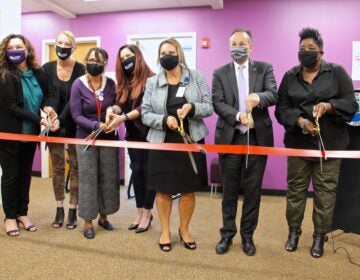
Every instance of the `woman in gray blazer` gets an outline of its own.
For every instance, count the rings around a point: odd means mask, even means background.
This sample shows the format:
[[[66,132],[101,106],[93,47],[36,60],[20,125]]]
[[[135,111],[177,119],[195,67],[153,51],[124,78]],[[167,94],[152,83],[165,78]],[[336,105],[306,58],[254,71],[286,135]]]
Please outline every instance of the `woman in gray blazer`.
[[[197,71],[188,69],[185,62],[183,49],[177,40],[170,38],[161,43],[158,50],[158,60],[163,69],[159,74],[148,79],[146,85],[141,114],[143,123],[150,127],[147,137],[148,142],[167,143],[184,143],[183,138],[178,131],[182,119],[185,132],[196,142],[203,143],[208,131],[202,118],[210,116],[213,112],[212,102],[208,87],[202,74]],[[171,250],[170,218],[172,206],[172,194],[181,193],[179,204],[180,225],[179,230],[179,237],[185,248],[192,250],[196,249],[196,244],[189,232],[189,225],[195,206],[195,193],[208,185],[206,159],[205,155],[200,153],[194,153],[190,156],[185,152],[151,150],[149,153],[148,188],[156,191],[156,203],[162,230],[159,242],[160,250],[167,252]]]

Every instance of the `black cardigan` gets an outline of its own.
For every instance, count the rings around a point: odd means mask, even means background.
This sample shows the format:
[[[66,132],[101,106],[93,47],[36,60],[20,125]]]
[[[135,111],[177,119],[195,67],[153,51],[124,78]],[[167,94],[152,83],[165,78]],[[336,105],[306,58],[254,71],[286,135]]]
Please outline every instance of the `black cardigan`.
[[[22,133],[22,122],[25,120],[39,124],[39,132],[40,130],[40,125],[41,117],[39,111],[38,115],[24,109],[23,96],[23,91],[20,77],[16,77],[12,74],[8,74],[4,81],[0,81],[0,132],[17,133]],[[43,99],[41,107],[50,106],[54,108],[58,107],[58,98],[56,92],[49,82],[42,68],[33,69],[35,76],[41,88],[43,95]],[[10,152],[16,152],[18,142],[14,141],[8,141],[0,140],[0,149]]]
[[[59,96],[58,108],[54,108],[58,114],[58,118],[60,122],[60,126],[65,128],[66,132],[66,136],[71,137],[75,137],[76,125],[72,118],[70,108],[70,99],[71,87],[74,81],[79,77],[85,74],[85,69],[84,65],[78,62],[75,62],[73,70],[70,78],[67,84],[65,96],[60,96],[60,92],[59,90],[60,86],[60,82],[57,76],[57,69],[56,71],[57,64],[57,60],[44,63],[43,68],[49,80],[57,91]]]

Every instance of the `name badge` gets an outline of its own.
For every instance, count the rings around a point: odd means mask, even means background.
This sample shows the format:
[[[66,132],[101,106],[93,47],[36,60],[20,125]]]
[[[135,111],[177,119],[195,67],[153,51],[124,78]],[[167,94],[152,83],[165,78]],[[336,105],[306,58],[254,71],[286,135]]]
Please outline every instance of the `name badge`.
[[[186,87],[180,86],[178,89],[176,96],[177,97],[183,97],[184,96],[185,88]]]

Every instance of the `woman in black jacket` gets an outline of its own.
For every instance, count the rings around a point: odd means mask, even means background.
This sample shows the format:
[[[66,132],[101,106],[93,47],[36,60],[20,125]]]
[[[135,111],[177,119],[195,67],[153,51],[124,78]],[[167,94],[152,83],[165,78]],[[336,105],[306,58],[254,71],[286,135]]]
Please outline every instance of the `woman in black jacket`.
[[[56,39],[56,54],[58,59],[47,63],[42,66],[48,76],[49,80],[56,89],[59,95],[59,102],[57,110],[58,116],[60,123],[60,129],[51,136],[75,138],[76,126],[72,118],[70,110],[70,97],[71,87],[74,81],[85,73],[85,69],[84,65],[76,61],[72,55],[76,48],[75,36],[69,31],[61,31]],[[49,148],[53,169],[53,188],[57,207],[54,221],[52,224],[54,228],[60,228],[63,224],[64,218],[65,178],[65,161],[64,144],[53,143],[49,143]],[[67,145],[69,163],[70,181],[70,194],[69,209],[67,223],[67,229],[74,229],[77,225],[77,220],[78,188],[78,166],[75,145]]]
[[[38,134],[40,130],[40,125],[50,126],[51,130],[55,131],[58,127],[57,115],[54,110],[57,104],[56,94],[52,90],[43,70],[39,67],[36,61],[34,49],[31,44],[24,36],[16,34],[11,34],[2,40],[0,48],[0,132],[31,134]],[[18,236],[19,232],[18,223],[22,224],[25,229],[32,232],[38,230],[32,223],[28,216],[29,192],[33,160],[36,147],[36,143],[32,142],[18,141],[8,141],[0,140],[0,163],[3,174],[1,180],[1,186],[3,207],[5,214],[5,225],[6,233],[10,236]],[[40,108],[46,113],[47,117],[43,119],[40,115]]]

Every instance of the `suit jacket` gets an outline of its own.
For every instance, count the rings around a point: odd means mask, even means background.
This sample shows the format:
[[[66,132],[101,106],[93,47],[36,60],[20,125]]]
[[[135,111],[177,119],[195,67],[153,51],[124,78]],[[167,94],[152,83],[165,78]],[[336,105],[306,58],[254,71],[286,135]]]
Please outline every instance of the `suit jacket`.
[[[40,113],[36,114],[33,113],[24,109],[22,84],[20,78],[16,78],[13,74],[8,74],[4,81],[0,81],[0,132],[15,133],[22,133],[22,124],[23,120],[30,121],[39,124],[39,132],[40,130],[40,122],[41,118]],[[47,106],[57,107],[57,97],[56,93],[49,82],[42,68],[33,69],[34,74],[41,88],[44,97],[40,108]],[[18,144],[16,141],[8,141],[0,140],[0,148],[9,152],[14,152]]]
[[[166,120],[167,116],[166,105],[168,93],[168,85],[165,74],[165,69],[158,74],[147,79],[141,112],[142,120],[145,125],[150,127],[147,137],[148,142],[164,142],[166,134]],[[188,83],[185,87],[184,95],[188,103],[192,103],[194,109],[194,114],[189,117],[189,125],[190,135],[194,141],[198,141],[204,138],[208,133],[207,127],[202,119],[209,116],[213,113],[213,108],[209,89],[203,76],[199,71],[183,68],[183,73],[180,81],[185,84],[184,80],[188,80]]]
[[[237,123],[236,116],[239,111],[238,89],[237,85],[235,68],[233,61],[215,70],[213,74],[212,87],[212,93],[214,110],[218,115],[218,119],[216,124],[215,139],[215,144],[231,144]],[[256,93],[260,99],[259,107],[253,108],[252,114],[256,136],[257,145],[264,146],[274,146],[272,123],[268,110],[269,106],[275,105],[277,98],[277,91],[276,82],[274,77],[272,65],[267,63],[249,60],[249,93]]]

